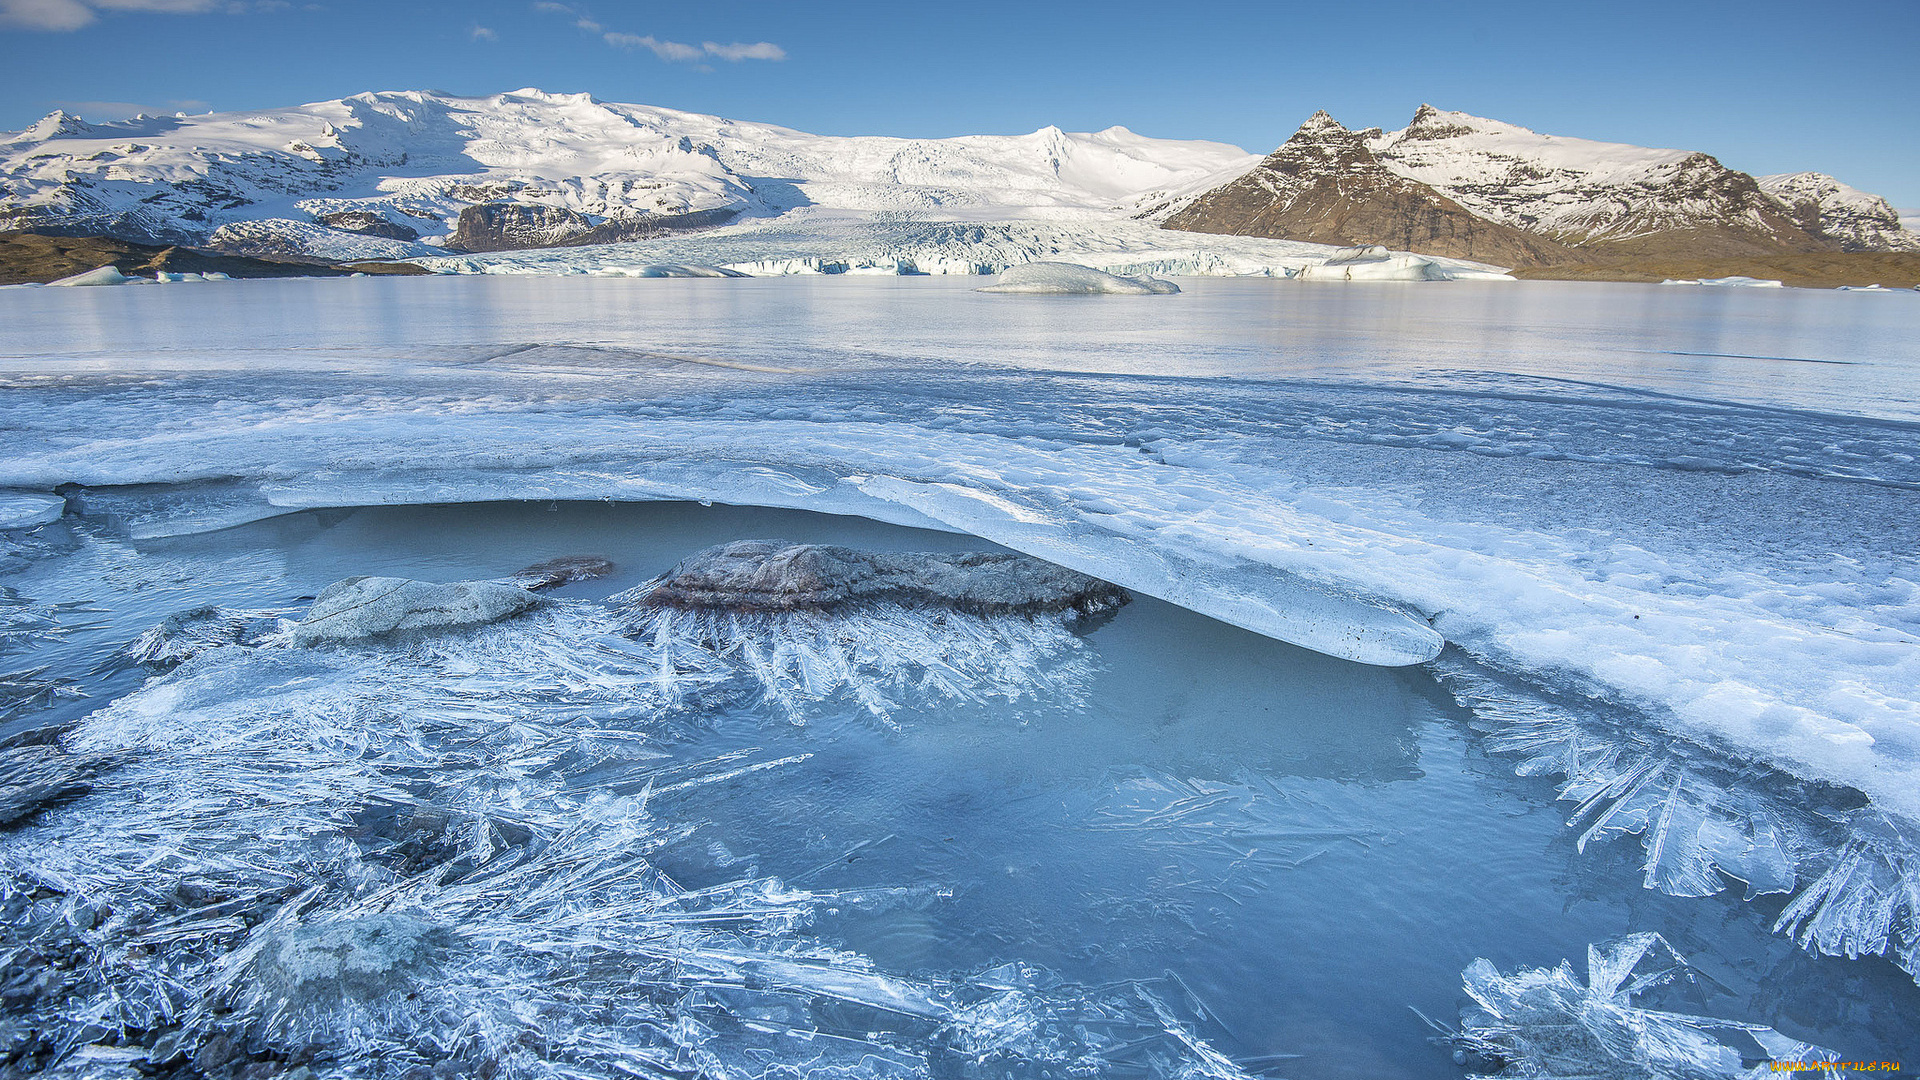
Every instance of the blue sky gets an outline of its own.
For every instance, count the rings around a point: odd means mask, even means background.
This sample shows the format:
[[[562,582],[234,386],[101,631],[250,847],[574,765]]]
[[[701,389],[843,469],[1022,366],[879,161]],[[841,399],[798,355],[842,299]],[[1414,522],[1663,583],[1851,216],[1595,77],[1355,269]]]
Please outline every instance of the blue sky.
[[[94,120],[145,111],[250,109],[332,98],[371,89],[432,89],[478,95],[529,86],[779,123],[820,133],[928,136],[1122,125],[1153,136],[1218,139],[1265,152],[1319,107],[1352,126],[1400,127],[1422,101],[1565,135],[1703,150],[1752,173],[1823,170],[1905,207],[1920,207],[1920,0],[1864,0],[1841,7],[1802,2],[1520,3],[1165,3],[911,3],[670,3],[384,0],[0,0],[0,128],[19,129],[58,105]]]

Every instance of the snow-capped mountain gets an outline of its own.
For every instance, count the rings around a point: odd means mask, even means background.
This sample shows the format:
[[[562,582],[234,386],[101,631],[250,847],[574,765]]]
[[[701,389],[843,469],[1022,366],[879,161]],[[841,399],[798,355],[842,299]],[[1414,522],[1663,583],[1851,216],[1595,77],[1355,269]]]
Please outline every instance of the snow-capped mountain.
[[[1562,246],[1510,224],[1479,216],[1430,186],[1397,174],[1370,148],[1367,132],[1351,132],[1323,111],[1315,114],[1283,145],[1246,174],[1197,198],[1164,220],[1167,229],[1287,238],[1333,244],[1378,244],[1398,249],[1511,265],[1555,260]]]
[[[1815,224],[1819,231],[1840,241],[1844,250],[1920,251],[1920,237],[1905,226],[1899,213],[1884,198],[1858,190],[1816,171],[1762,176],[1757,179],[1762,190],[1794,208],[1802,221]]]
[[[1370,244],[1511,266],[1573,260],[1598,247],[1620,254],[1654,254],[1679,243],[1692,255],[1792,250],[1920,250],[1886,202],[1816,173],[1752,179],[1702,154],[1544,136],[1512,125],[1422,106],[1402,131],[1350,131],[1322,112],[1265,160],[1223,143],[1145,138],[1118,126],[1099,132],[918,139],[822,136],[770,125],[529,89],[475,99],[423,92],[371,93],[284,109],[88,123],[59,111],[0,142],[0,226],[198,247],[277,260],[397,259],[648,241],[711,230],[752,232],[736,252],[757,263],[846,261],[851,251],[828,250],[855,232],[899,240],[898,223],[975,223],[994,237],[945,243],[929,232],[909,245],[913,265],[986,266],[1000,262],[1009,244],[1034,258],[1086,251],[1120,253],[1159,265],[1292,267],[1300,251],[1213,250],[1193,232],[1333,244]],[[1191,239],[1167,244],[1144,238],[1160,222]],[[819,242],[784,249],[774,242],[798,229]],[[1041,231],[1014,242],[1006,229]]]
[[[1545,135],[1518,126],[1421,105],[1406,129],[1350,131],[1320,112],[1246,177],[1204,194],[1167,221],[1168,227],[1256,235],[1292,235],[1302,222],[1316,222],[1326,242],[1383,243],[1443,254],[1508,261],[1578,260],[1584,251],[1653,255],[1676,251],[1707,256],[1826,250],[1920,250],[1920,238],[1903,230],[1887,203],[1815,172],[1755,180],[1705,154]],[[1550,243],[1535,251],[1512,235],[1516,231]],[[1272,195],[1263,205],[1253,194],[1256,187]]]
[[[203,244],[247,254],[364,258],[619,240],[807,207],[927,214],[951,221],[1123,217],[1242,172],[1257,159],[1236,147],[1210,142],[1151,139],[1117,127],[1092,134],[1046,128],[1028,135],[917,139],[817,136],[781,127],[528,89],[479,99],[418,92],[372,93],[285,109],[133,120],[95,126],[58,112],[0,144],[0,225],[105,234],[146,241]]]

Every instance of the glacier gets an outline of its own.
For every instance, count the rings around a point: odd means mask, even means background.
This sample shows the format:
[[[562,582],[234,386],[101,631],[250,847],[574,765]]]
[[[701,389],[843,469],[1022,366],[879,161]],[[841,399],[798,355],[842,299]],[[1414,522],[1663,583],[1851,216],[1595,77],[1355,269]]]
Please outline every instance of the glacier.
[[[1228,144],[1146,137],[1121,128],[1074,134],[1050,127],[1025,135],[920,139],[820,136],[769,125],[528,89],[478,99],[409,91],[372,93],[285,109],[91,124],[60,113],[0,142],[0,218],[20,225],[199,245],[238,255],[293,261],[405,260],[445,273],[594,273],[641,276],[656,265],[712,266],[747,274],[992,274],[1023,263],[1064,259],[1120,275],[1287,275],[1330,254],[1324,245],[1165,232],[1156,224],[1195,196],[1250,169],[1260,158]],[[463,214],[490,206],[541,216],[539,239],[565,246],[515,250],[463,250]],[[1485,265],[1433,257],[1430,278],[1498,273]],[[590,243],[611,229],[626,243]]]

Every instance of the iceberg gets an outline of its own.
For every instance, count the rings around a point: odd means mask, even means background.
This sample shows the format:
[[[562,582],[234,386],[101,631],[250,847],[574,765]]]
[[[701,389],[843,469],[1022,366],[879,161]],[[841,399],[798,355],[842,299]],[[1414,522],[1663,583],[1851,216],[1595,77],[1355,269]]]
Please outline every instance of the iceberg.
[[[1178,293],[1180,289],[1170,282],[1153,278],[1123,277],[1076,264],[1045,262],[1036,262],[1008,268],[995,282],[975,290],[986,293],[1060,294],[1083,295],[1104,294],[1119,295],[1162,295]]]
[[[1706,279],[1667,279],[1660,284],[1669,285],[1691,285],[1717,287],[1769,288],[1784,288],[1783,281],[1772,279],[1762,279],[1745,276],[1736,275],[1726,277]]]
[[[114,265],[107,265],[49,282],[49,286],[94,286],[119,285],[142,280],[122,274]]]
[[[1435,260],[1412,254],[1396,255],[1379,246],[1339,248],[1323,262],[1302,267],[1295,276],[1300,281],[1418,281],[1449,280],[1449,275]]]

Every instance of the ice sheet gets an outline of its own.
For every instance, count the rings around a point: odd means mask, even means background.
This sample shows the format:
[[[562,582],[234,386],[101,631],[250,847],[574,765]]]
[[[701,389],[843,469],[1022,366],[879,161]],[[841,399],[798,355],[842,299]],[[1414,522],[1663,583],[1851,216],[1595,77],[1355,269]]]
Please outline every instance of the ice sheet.
[[[1915,361],[1897,295],[1867,306],[1829,293],[1523,285],[1359,295],[1268,283],[1197,283],[1174,304],[1072,305],[973,294],[940,282],[812,282],[494,283],[426,280],[256,287],[7,294],[14,327],[73,326],[55,340],[14,329],[0,418],[14,434],[0,460],[0,483],[22,491],[85,484],[73,502],[91,522],[147,535],[228,525],[290,508],[495,499],[688,499],[816,509],[969,532],[1306,647],[1373,664],[1422,663],[1446,641],[1475,661],[1715,754],[1861,792],[1894,821],[1920,819],[1920,541],[1912,519]],[[1764,848],[1759,834],[1699,809],[1697,778],[1666,775],[1671,835],[1706,837],[1713,852]],[[249,325],[245,297],[269,295],[294,305],[357,297],[295,331]],[[1861,895],[1835,884],[1792,926],[1825,949],[1866,951],[1880,936],[1822,920],[1823,896]],[[392,324],[346,317],[412,295],[439,297]],[[1655,855],[1659,887],[1700,888],[1696,865]],[[1586,331],[1559,331],[1528,296],[1566,304]],[[667,305],[608,286],[682,288]],[[1153,308],[1153,316],[1061,312],[1063,308]],[[104,312],[89,296],[139,305]],[[1630,802],[1637,822],[1664,811]]]

